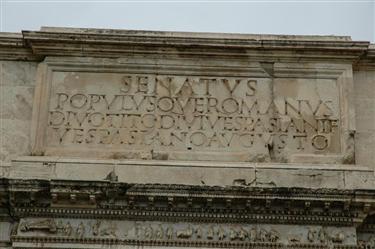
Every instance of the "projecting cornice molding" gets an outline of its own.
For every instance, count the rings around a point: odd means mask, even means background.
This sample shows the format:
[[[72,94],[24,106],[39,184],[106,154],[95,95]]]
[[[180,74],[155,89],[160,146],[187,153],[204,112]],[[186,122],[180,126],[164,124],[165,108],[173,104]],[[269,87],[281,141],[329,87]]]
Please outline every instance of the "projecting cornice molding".
[[[358,62],[354,65],[354,69],[357,70],[362,70],[360,69],[369,70],[375,70],[375,44],[370,44],[366,52]]]
[[[239,186],[232,186],[220,187],[154,184],[129,184],[112,181],[89,181],[49,180],[51,181],[10,179],[2,184],[8,191],[0,192],[3,204],[9,202],[15,216],[24,217],[28,214],[34,217],[46,217],[63,216],[71,218],[79,217],[84,218],[106,218],[152,220],[157,220],[169,222],[188,221],[203,221],[208,222],[213,220],[220,223],[230,222],[245,223],[250,221],[254,222],[278,224],[318,224],[348,226],[362,224],[363,220],[374,211],[373,190],[308,189],[298,188],[270,188]]]
[[[13,60],[41,60],[46,56],[108,57],[114,58],[137,54],[147,54],[151,56],[170,56],[187,57],[192,56],[230,58],[236,59],[261,60],[266,62],[285,61],[298,61],[337,60],[355,63],[359,60],[373,60],[374,48],[368,41],[352,41],[348,36],[308,36],[274,35],[223,34],[217,33],[169,32],[97,29],[61,28],[43,27],[40,31],[22,31],[22,34],[8,33],[0,33],[0,59]]]
[[[3,32],[1,33],[0,34],[0,60],[27,60],[25,61],[32,60],[40,60],[40,58],[33,53],[30,47],[29,47],[24,44],[24,40],[22,36],[22,34],[16,33],[9,33]]]

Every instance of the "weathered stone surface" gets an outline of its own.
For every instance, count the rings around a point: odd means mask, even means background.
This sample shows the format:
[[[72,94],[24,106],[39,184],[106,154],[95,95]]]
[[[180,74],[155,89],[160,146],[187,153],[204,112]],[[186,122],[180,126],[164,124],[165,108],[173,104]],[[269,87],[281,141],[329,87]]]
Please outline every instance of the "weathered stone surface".
[[[13,163],[9,175],[10,178],[19,179],[48,179],[46,180],[53,178],[54,175],[53,175],[55,168],[53,163],[51,164],[47,162],[24,162],[20,163]]]
[[[360,99],[373,99],[373,98],[375,91],[375,86],[374,82],[375,72],[373,71],[366,70],[362,71],[354,71],[354,75],[353,75],[355,82],[355,86],[354,90],[357,98]]]
[[[0,33],[0,140],[0,248],[105,248],[112,249],[135,248],[168,248],[366,249],[375,248],[375,46],[365,42],[352,41],[350,37],[253,35],[54,28],[47,27],[37,31],[24,31],[20,34]]]
[[[364,98],[358,97],[356,100],[356,116],[357,130],[358,132],[369,131],[374,131],[375,129],[375,99],[373,98]]]
[[[0,154],[1,164],[7,164],[13,158],[24,155],[30,155],[31,151],[30,136],[30,121],[26,121],[14,119],[0,119],[1,125],[0,129],[1,143],[1,150]]]
[[[52,157],[22,157],[13,161],[12,167],[10,171],[10,178],[69,180],[98,181],[108,180],[111,175],[116,176],[117,181],[125,183],[140,184],[144,183],[151,184],[175,184],[203,186],[239,186],[276,188],[345,189],[375,189],[375,176],[373,171],[363,167],[355,166],[320,164],[299,165],[295,164],[264,164],[212,162],[186,162],[148,160],[89,160]]]
[[[58,220],[34,218],[35,219],[22,219],[17,231],[17,236],[32,237],[46,237],[50,234],[67,239],[68,238],[77,238],[89,240],[98,240],[108,238],[119,240],[144,240],[148,241],[183,240],[193,240],[203,242],[235,242],[240,243],[259,242],[278,243],[286,245],[299,243],[303,244],[318,243],[324,244],[331,239],[337,243],[344,245],[356,245],[356,239],[355,229],[344,227],[332,227],[310,226],[302,228],[297,226],[289,225],[255,225],[237,224],[239,225],[207,223],[206,224],[196,223],[177,222],[173,223],[121,221],[101,220],[78,220],[56,219]]]
[[[12,224],[9,222],[1,222],[0,220],[0,245],[2,245],[2,243],[10,242],[10,236]]]
[[[357,127],[355,144],[356,152],[356,162],[361,165],[367,166],[371,168],[375,168],[374,164],[375,160],[375,110],[375,70],[368,70],[361,71],[355,71],[354,75],[355,87],[354,86],[355,94],[356,116]]]
[[[268,77],[237,77],[230,75],[230,64],[220,72],[203,73],[210,65],[207,61],[198,68],[194,68],[181,62],[179,66],[184,70],[194,70],[190,74],[174,69],[165,68],[166,72],[160,75],[157,68],[149,68],[143,60],[133,60],[137,65],[137,70],[144,68],[143,74],[135,74],[131,64],[125,65],[114,62],[108,64],[108,67],[115,67],[124,72],[114,73],[100,72],[101,67],[95,65],[97,61],[91,61],[92,69],[80,69],[79,63],[60,72],[53,68],[53,62],[40,67],[34,114],[35,138],[34,154],[65,156],[71,155],[88,158],[94,152],[97,158],[155,159],[170,160],[206,160],[268,162],[290,162],[292,157],[301,153],[305,156],[332,154],[338,156],[331,162],[340,163],[348,153],[355,153],[346,147],[348,133],[350,129],[351,103],[346,101],[342,92],[351,93],[351,79],[340,79],[347,68],[340,66],[335,68],[336,74],[327,79],[319,65],[306,64],[303,69],[301,65],[285,64],[275,65],[275,74],[283,72],[278,78],[272,79]],[[314,80],[299,75],[307,66],[309,70],[316,71]],[[265,74],[264,68],[254,63],[254,74]],[[289,77],[302,77],[296,79]]]
[[[257,170],[257,183],[261,186],[285,187],[294,186],[312,188],[335,188],[339,189],[344,188],[344,172],[340,171],[320,170],[298,168],[296,169],[287,169],[289,170],[270,168],[271,169],[263,168]]]
[[[13,61],[0,61],[0,124],[1,122],[0,131],[1,140],[0,147],[0,165],[5,165],[9,163],[12,157],[30,155],[31,151],[30,133],[31,129],[31,121],[33,105],[33,97],[35,82],[35,78],[37,63],[35,62]]]
[[[357,164],[367,166],[373,168],[373,164],[375,157],[374,149],[373,145],[375,140],[375,134],[371,131],[358,131],[356,135],[356,155],[357,161],[356,159]]]
[[[1,78],[0,85],[13,86],[21,86],[30,87],[35,85],[35,80],[36,70],[38,63],[34,62],[16,61],[1,61],[0,66],[1,64]]]
[[[1,86],[1,91],[5,93],[2,99],[2,107],[0,111],[0,118],[2,119],[25,120],[30,121],[32,116],[32,108],[34,87],[12,86]]]
[[[348,171],[345,172],[344,184],[346,189],[371,189],[375,185],[374,180],[375,182],[375,174],[372,170],[368,170],[368,172]]]

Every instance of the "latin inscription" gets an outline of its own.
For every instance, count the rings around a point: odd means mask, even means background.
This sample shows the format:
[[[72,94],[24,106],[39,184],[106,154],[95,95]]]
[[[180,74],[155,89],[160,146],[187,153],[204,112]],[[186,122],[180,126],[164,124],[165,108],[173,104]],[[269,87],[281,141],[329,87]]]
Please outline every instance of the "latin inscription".
[[[324,97],[324,92],[319,93],[319,84],[314,82],[303,83],[285,79],[279,82],[268,79],[251,78],[182,76],[164,75],[103,74],[87,73],[60,73],[56,78],[56,82],[63,77],[63,83],[55,84],[50,99],[48,119],[48,143],[55,146],[73,145],[84,148],[121,148],[128,150],[181,151],[185,152],[194,151],[244,152],[255,155],[266,153],[272,156],[293,152],[337,152],[338,126],[339,128],[338,97]],[[288,89],[298,93],[288,94]],[[333,81],[325,84],[334,85]],[[316,91],[310,93],[310,88]]]

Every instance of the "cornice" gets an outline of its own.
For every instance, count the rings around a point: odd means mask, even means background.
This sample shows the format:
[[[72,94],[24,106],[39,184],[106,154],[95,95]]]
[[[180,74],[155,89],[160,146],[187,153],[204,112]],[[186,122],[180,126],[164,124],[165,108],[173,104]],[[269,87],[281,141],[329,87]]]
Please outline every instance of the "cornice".
[[[221,34],[213,35],[209,33],[194,33],[172,32],[134,31],[124,31],[120,33],[109,33],[104,31],[90,30],[83,32],[79,29],[71,29],[67,32],[59,32],[59,29],[49,31],[47,30],[37,31],[23,31],[22,33],[26,42],[36,43],[44,41],[49,42],[55,41],[56,42],[98,44],[106,44],[129,45],[133,44],[137,45],[168,46],[196,47],[241,48],[247,48],[282,49],[286,48],[305,49],[329,49],[336,50],[340,49],[349,50],[360,50],[367,49],[369,42],[364,42],[352,41],[348,39],[329,39],[329,37],[317,38],[314,36],[269,36],[235,35]]]
[[[44,243],[46,248],[55,248],[56,244],[72,248],[85,244],[85,246],[100,244],[158,246],[214,247],[255,248],[362,248],[354,244],[338,242],[331,246],[325,242],[309,243],[299,236],[295,243],[293,235],[287,237],[289,242],[285,242],[286,234],[273,231],[277,236],[277,240],[253,241],[252,237],[241,239],[232,238],[225,240],[199,237],[198,239],[178,237],[157,238],[137,237],[127,233],[123,234],[117,229],[126,223],[138,226],[143,231],[151,227],[162,229],[168,233],[166,229],[178,229],[189,227],[200,228],[205,234],[210,228],[222,231],[229,237],[231,231],[237,233],[239,228],[246,229],[240,231],[248,231],[251,226],[262,228],[268,235],[272,233],[265,229],[270,225],[275,229],[282,229],[281,226],[287,227],[299,226],[303,229],[317,229],[321,227],[340,227],[339,232],[343,234],[354,233],[353,227],[357,227],[364,233],[373,231],[373,225],[368,215],[374,212],[373,199],[375,191],[355,190],[284,188],[271,188],[228,186],[198,186],[151,184],[127,184],[118,182],[114,179],[102,181],[42,180],[23,180],[9,179],[9,209],[13,219],[19,221],[12,227],[11,238],[13,248],[21,248],[32,243]],[[50,221],[59,228],[55,231],[43,233],[33,233],[37,230],[45,230],[45,227],[32,227],[33,222],[45,223]],[[99,224],[101,233],[94,233],[93,224]],[[85,235],[78,235],[80,225],[86,231]],[[21,228],[26,224],[30,224],[30,230]],[[71,230],[60,230],[69,226]]]
[[[353,68],[355,69],[353,70],[375,70],[375,44],[370,44],[368,49],[367,50],[363,55],[358,62],[354,64]]]
[[[118,57],[128,54],[160,54],[172,56],[206,56],[262,59],[268,61],[302,59],[310,60],[319,59],[343,59],[352,60],[361,55],[367,48],[369,43],[348,40],[342,37],[292,36],[274,36],[222,34],[198,33],[168,32],[138,31],[117,31],[89,29],[67,29],[52,28],[39,31],[22,31],[25,42],[33,49],[34,53],[42,55],[57,55]]]
[[[345,226],[362,223],[364,218],[374,210],[374,191],[326,189],[276,188],[244,187],[194,186],[155,184],[129,184],[110,181],[66,181],[17,180],[13,179],[9,181],[8,189],[3,198],[8,195],[10,207],[15,216],[22,217],[28,216],[35,217],[43,216],[54,217],[123,219],[156,220],[169,222],[188,221],[214,221],[219,223],[228,222],[248,222],[298,224],[320,224],[341,225]]]
[[[21,33],[11,33],[1,32],[0,35],[0,60],[20,60],[29,61],[38,60],[38,56],[34,54],[33,55],[32,49],[25,44]]]
[[[352,62],[358,61],[368,50],[369,42],[363,41],[352,41],[348,36],[303,36],[281,35],[261,35],[239,34],[212,33],[173,32],[95,29],[61,28],[43,28],[39,31],[22,31],[22,33],[0,33],[0,59],[7,60],[41,60],[46,56],[68,56],[116,58],[137,54],[160,57],[200,57],[242,59],[267,62],[284,61],[341,61]]]

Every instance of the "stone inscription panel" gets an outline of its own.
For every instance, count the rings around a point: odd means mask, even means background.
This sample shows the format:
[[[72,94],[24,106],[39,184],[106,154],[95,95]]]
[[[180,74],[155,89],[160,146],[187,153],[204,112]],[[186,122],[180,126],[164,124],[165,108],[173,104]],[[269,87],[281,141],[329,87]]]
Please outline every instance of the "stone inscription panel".
[[[336,79],[267,78],[247,77],[220,77],[118,73],[84,72],[65,72],[53,71],[50,77],[47,106],[46,123],[43,130],[45,134],[43,144],[45,154],[53,155],[94,156],[108,158],[120,158],[202,160],[248,161],[267,162],[289,162],[292,155],[305,154],[337,154],[341,153],[340,140],[340,107],[339,88]]]

